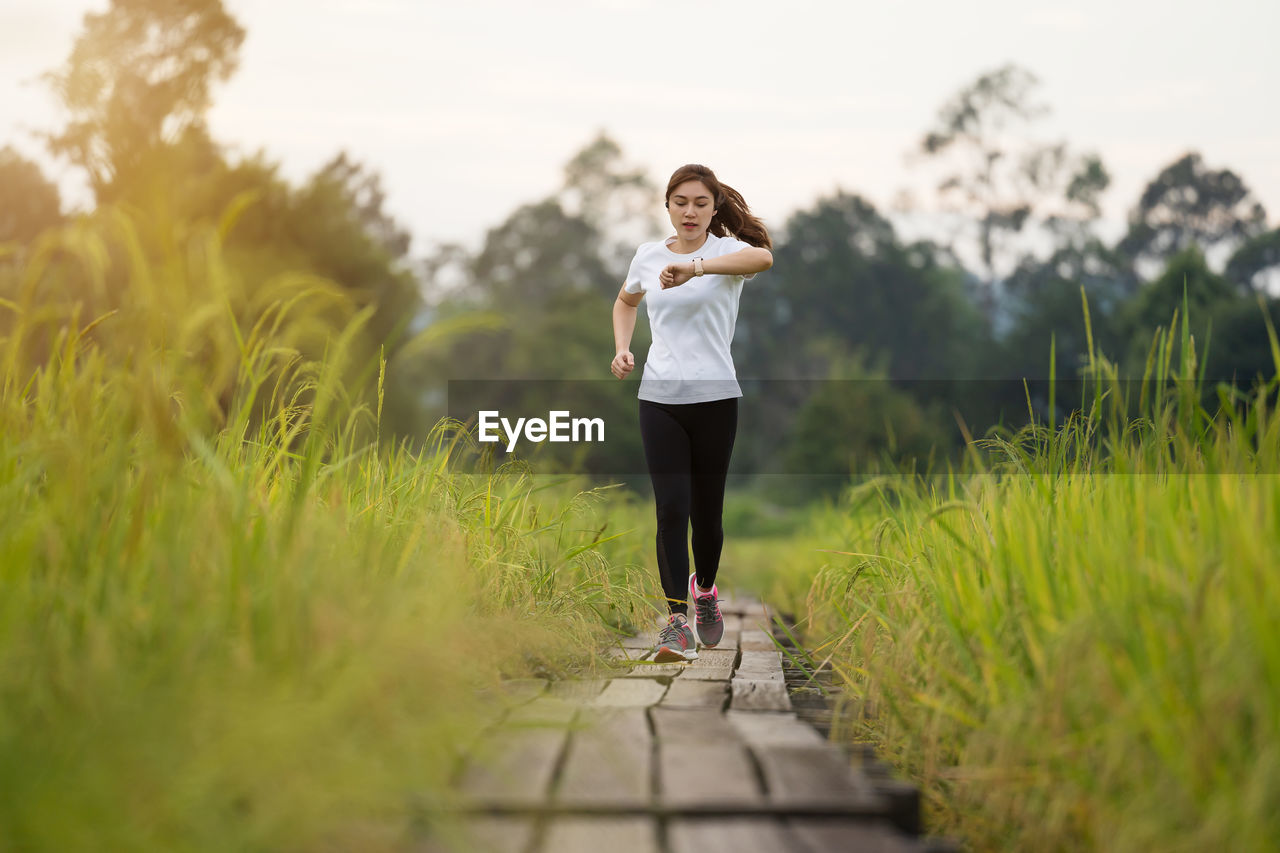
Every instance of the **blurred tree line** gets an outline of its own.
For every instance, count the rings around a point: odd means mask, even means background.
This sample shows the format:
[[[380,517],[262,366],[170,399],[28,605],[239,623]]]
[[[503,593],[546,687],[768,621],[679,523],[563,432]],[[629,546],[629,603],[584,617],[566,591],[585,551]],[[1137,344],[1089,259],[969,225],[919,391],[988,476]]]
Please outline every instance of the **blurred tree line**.
[[[1088,357],[1081,294],[1087,297],[1095,345],[1140,377],[1152,335],[1188,297],[1196,342],[1209,341],[1207,376],[1244,385],[1273,369],[1259,305],[1280,324],[1280,304],[1267,288],[1280,274],[1280,234],[1241,177],[1190,152],[1159,170],[1131,209],[1126,233],[1111,241],[1099,235],[1100,199],[1111,181],[1101,157],[1036,135],[1048,107],[1037,100],[1038,80],[1027,70],[1007,65],[980,76],[945,101],[917,148],[919,167],[938,171],[937,197],[953,228],[945,237],[905,239],[890,216],[856,193],[838,191],[793,214],[775,233],[775,266],[745,286],[734,353],[741,379],[750,380],[733,470],[849,471],[887,460],[919,467],[941,464],[961,447],[961,424],[975,436],[1000,423],[1014,429],[1029,417],[1022,380],[1049,376],[1051,345],[1057,377],[1074,377]],[[506,401],[536,415],[555,405],[552,381],[576,380],[574,400],[611,422],[634,422],[634,381],[618,384],[607,375],[613,348],[610,308],[636,244],[665,234],[660,191],[603,131],[569,160],[556,193],[520,207],[491,229],[477,250],[444,244],[415,259],[407,232],[386,213],[380,177],[342,152],[298,186],[286,181],[262,154],[239,158],[212,139],[204,120],[214,87],[234,73],[245,32],[217,0],[114,0],[104,12],[90,13],[66,63],[47,78],[69,121],[45,138],[50,151],[83,170],[97,203],[81,220],[124,209],[139,220],[140,251],[161,254],[175,234],[213,228],[247,289],[268,292],[292,275],[327,282],[343,296],[309,318],[314,331],[302,345],[308,358],[322,358],[329,338],[361,316],[358,348],[366,368],[352,376],[359,393],[372,396],[379,357],[387,362],[382,428],[387,437],[417,441],[448,411],[449,382],[509,379]],[[56,189],[32,162],[0,148],[0,240],[20,259],[66,223]],[[106,285],[81,288],[87,316],[101,316],[129,299],[128,265],[109,266]],[[245,298],[236,321],[250,328],[267,302]],[[642,364],[649,336],[643,308],[632,347]],[[643,471],[636,433],[607,452],[628,454]],[[1048,400],[1033,388],[1033,406],[1045,414]]]
[[[298,361],[314,363],[324,358],[337,336],[358,318],[363,325],[351,343],[354,385],[377,376],[377,355],[398,347],[422,300],[409,258],[409,235],[386,214],[379,176],[340,153],[298,186],[288,183],[262,154],[237,158],[210,136],[205,120],[213,88],[234,73],[245,32],[218,0],[114,0],[104,12],[89,12],[65,64],[44,76],[67,118],[64,128],[43,135],[49,150],[82,172],[95,199],[90,211],[66,218],[57,191],[35,164],[8,148],[0,150],[0,241],[8,246],[7,261],[0,269],[0,297],[9,300],[11,325],[25,300],[73,302],[81,324],[105,317],[94,333],[113,344],[120,359],[143,359],[202,316],[221,313],[236,340],[225,346],[191,351],[208,376],[212,401],[224,416],[233,403],[244,339],[264,328]],[[229,262],[214,285],[169,299],[201,252]],[[407,395],[390,394],[386,422],[412,430],[412,411],[396,405]],[[133,341],[111,335],[112,325],[153,330],[155,340]],[[19,297],[24,264],[41,268],[35,292]],[[105,246],[93,269],[85,270],[84,259]],[[160,280],[143,287],[138,277],[157,273]],[[139,313],[149,315],[145,324],[123,322]]]

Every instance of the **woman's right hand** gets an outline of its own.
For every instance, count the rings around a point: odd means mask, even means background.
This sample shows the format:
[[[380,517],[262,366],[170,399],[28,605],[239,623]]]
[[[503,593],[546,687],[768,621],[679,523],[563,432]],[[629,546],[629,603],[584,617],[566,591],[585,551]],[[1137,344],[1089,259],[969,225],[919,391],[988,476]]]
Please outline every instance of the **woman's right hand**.
[[[623,379],[634,369],[634,359],[633,354],[629,351],[622,351],[616,354],[611,364],[611,371],[616,378]]]

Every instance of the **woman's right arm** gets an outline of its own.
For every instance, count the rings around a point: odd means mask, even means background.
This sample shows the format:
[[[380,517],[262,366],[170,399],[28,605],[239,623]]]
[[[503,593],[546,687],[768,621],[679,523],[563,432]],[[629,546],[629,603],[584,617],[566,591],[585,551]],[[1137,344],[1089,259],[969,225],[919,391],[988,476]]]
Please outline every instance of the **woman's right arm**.
[[[637,308],[643,297],[643,292],[636,294],[626,291],[624,283],[613,306],[613,324],[616,354],[611,364],[611,372],[619,379],[623,379],[634,369],[634,358],[629,348],[636,322]]]

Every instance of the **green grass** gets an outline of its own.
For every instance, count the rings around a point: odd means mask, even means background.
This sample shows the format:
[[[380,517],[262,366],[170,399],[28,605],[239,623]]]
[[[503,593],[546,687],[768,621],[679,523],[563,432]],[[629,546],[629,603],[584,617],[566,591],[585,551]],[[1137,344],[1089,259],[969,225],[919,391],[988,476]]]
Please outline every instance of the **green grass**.
[[[217,232],[167,233],[158,241],[130,218],[102,216],[50,235],[30,255],[9,257],[0,269],[0,777],[0,850],[404,849],[420,827],[447,821],[448,777],[458,749],[501,709],[494,689],[504,677],[561,676],[595,666],[590,651],[650,612],[653,580],[636,566],[645,544],[605,512],[611,492],[507,470],[487,478],[453,471],[446,423],[418,450],[378,443],[382,372],[364,369],[353,341],[367,311],[321,316],[342,297],[325,281],[254,282],[226,261]]]
[[[1280,586],[1274,577],[1280,545],[1280,426],[1271,407],[1278,384],[1275,377],[1244,400],[1223,389],[1235,407],[1214,417],[1199,406],[1203,379],[1184,323],[1181,335],[1158,334],[1140,400],[1129,399],[1113,368],[1095,354],[1082,415],[1056,428],[1044,424],[974,444],[973,471],[929,482],[889,477],[850,490],[843,503],[816,514],[798,547],[773,563],[779,575],[765,579],[779,602],[791,602],[803,616],[813,662],[830,658],[847,686],[838,736],[871,741],[924,789],[930,825],[983,850],[1263,850],[1280,836]]]
[[[387,364],[360,348],[363,310],[330,283],[295,275],[256,279],[220,249],[225,228],[191,230],[107,212],[48,235],[29,253],[0,258],[0,850],[404,849],[447,818],[449,772],[460,748],[500,711],[502,678],[590,671],[593,648],[653,613],[652,520],[647,498],[506,469],[486,478],[456,471],[446,423],[416,450],[378,438]],[[847,686],[838,736],[871,740],[924,788],[931,824],[982,849],[1262,849],[1280,833],[1280,645],[1275,557],[1280,551],[1280,431],[1273,410],[1276,378],[1248,398],[1222,388],[1230,409],[1214,418],[1200,406],[1205,382],[1184,322],[1179,335],[1159,334],[1136,399],[1101,355],[1093,355],[1082,417],[976,441],[967,471],[929,481],[887,477],[864,483],[801,519],[743,496],[730,500],[724,576],[803,618],[812,661],[830,660]]]

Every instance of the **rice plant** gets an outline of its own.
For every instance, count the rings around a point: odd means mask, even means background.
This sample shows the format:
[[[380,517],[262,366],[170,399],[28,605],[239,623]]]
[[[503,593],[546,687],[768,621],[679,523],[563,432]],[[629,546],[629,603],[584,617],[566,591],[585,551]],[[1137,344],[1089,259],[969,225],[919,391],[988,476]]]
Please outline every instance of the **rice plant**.
[[[1155,336],[1143,381],[1127,384],[1101,354],[1092,353],[1080,410],[1061,425],[1035,423],[1015,434],[994,434],[973,444],[969,470],[929,481],[885,477],[851,489],[843,504],[817,517],[805,540],[824,549],[792,558],[790,590],[807,583],[808,644],[833,661],[846,686],[839,737],[870,741],[924,787],[931,825],[984,850],[1264,850],[1280,837],[1280,587],[1275,581],[1275,555],[1280,553],[1280,430],[1273,410],[1280,369],[1280,347],[1270,329],[1277,375],[1247,392],[1219,387],[1220,411],[1203,408],[1205,379],[1183,313]]]
[[[450,460],[464,434],[447,422],[417,443],[378,439],[386,364],[360,350],[357,333],[366,315],[329,282],[290,275],[261,282],[228,258],[218,229],[189,229],[106,211],[47,235],[31,251],[0,258],[0,791],[0,848],[30,850],[407,849],[444,813],[456,750],[500,710],[495,689],[503,677],[557,676],[594,666],[591,651],[648,613],[651,582],[632,565],[634,538],[601,517],[601,492],[571,480],[548,482],[511,468],[488,477],[459,475]]]

